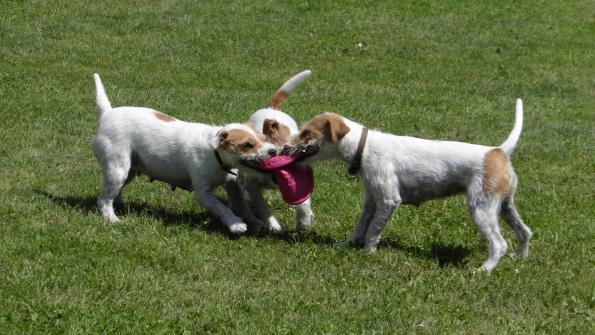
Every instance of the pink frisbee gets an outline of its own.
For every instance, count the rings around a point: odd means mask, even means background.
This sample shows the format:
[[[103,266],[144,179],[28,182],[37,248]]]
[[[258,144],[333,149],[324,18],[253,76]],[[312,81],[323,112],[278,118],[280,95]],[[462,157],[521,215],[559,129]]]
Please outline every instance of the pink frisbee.
[[[287,155],[282,155],[278,156],[272,156],[258,166],[260,170],[271,172],[275,182],[279,187],[281,191],[283,200],[287,203],[293,205],[297,205],[302,203],[310,198],[313,191],[313,173],[311,167],[301,167],[294,164],[296,157]]]

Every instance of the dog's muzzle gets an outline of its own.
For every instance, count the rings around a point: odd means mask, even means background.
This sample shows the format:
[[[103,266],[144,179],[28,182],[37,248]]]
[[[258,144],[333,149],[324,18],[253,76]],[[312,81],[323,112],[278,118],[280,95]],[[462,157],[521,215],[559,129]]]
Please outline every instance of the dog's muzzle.
[[[318,153],[320,149],[320,142],[315,140],[314,140],[304,145],[299,145],[295,146],[287,145],[282,149],[281,154],[286,155],[290,155],[295,157],[299,160],[305,159]]]
[[[255,155],[257,154],[251,155],[241,156],[239,159],[239,163],[247,167],[254,169],[258,169],[258,167],[262,162],[266,161],[269,157],[274,156],[278,153],[275,149],[270,149],[267,155]]]

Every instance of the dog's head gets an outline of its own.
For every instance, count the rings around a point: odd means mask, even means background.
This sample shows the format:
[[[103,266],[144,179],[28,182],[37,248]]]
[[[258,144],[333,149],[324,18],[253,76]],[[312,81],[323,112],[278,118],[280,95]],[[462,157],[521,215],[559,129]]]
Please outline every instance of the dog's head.
[[[265,136],[266,140],[274,144],[279,148],[281,148],[290,142],[296,134],[298,130],[295,121],[289,115],[282,112],[281,109],[285,100],[290,92],[291,92],[302,82],[311,75],[311,70],[305,70],[295,75],[288,80],[277,90],[272,98],[267,105],[267,108],[256,111],[251,117],[251,121],[259,128],[262,123],[262,129],[260,129]]]
[[[305,124],[300,133],[292,140],[290,145],[286,146],[283,150],[283,154],[288,154],[297,155],[301,158],[311,158],[308,160],[321,160],[333,157],[338,151],[338,144],[350,130],[343,118],[337,114],[329,113],[325,113],[317,116]]]
[[[235,168],[239,167],[243,161],[260,162],[265,160],[269,157],[277,154],[277,150],[274,144],[267,142],[263,134],[255,130],[251,127],[243,124],[230,124],[225,126],[216,134],[215,147],[220,154],[225,163]]]

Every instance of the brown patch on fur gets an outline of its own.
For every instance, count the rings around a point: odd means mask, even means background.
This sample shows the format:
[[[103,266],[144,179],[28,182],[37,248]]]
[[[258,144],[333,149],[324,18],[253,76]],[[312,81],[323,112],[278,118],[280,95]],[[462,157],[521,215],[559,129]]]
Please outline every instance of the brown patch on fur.
[[[350,129],[339,115],[331,113],[325,113],[318,116],[308,122],[296,140],[294,144],[298,145],[301,144],[307,144],[312,140],[323,140],[327,142],[336,143],[344,137],[350,130]]]
[[[176,120],[176,119],[166,114],[162,113],[158,111],[154,111],[154,115],[159,119],[165,122],[171,122]]]
[[[266,119],[263,124],[262,132],[265,136],[268,141],[271,142],[277,146],[281,146],[286,143],[290,135],[290,129],[286,125],[282,124],[275,120],[270,119]]]
[[[508,157],[504,151],[498,147],[487,152],[484,157],[483,167],[484,169],[483,182],[484,190],[488,193],[502,195],[506,194],[509,190],[512,183],[512,179],[509,167],[509,162]]]
[[[288,93],[282,90],[278,90],[273,97],[269,103],[268,106],[276,109],[280,109],[284,101],[288,94]]]
[[[241,154],[249,154],[254,152],[260,148],[262,144],[254,135],[250,133],[240,129],[234,129],[227,131],[222,131],[219,135],[219,148],[229,152],[233,152]]]

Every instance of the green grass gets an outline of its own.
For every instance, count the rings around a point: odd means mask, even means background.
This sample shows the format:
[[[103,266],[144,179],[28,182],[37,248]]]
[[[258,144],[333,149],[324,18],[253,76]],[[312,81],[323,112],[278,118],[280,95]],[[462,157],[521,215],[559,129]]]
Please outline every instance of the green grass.
[[[253,1],[137,1],[103,2],[82,1],[3,1],[0,21],[0,333],[287,333],[554,334],[586,334],[595,332],[594,141],[595,72],[594,65],[595,9],[590,1],[501,1],[497,2],[423,1]],[[513,126],[515,97],[525,101],[525,127],[513,161],[521,181],[516,205],[535,234],[527,261],[505,257],[490,276],[472,273],[487,256],[486,244],[467,216],[464,198],[452,198],[400,209],[387,226],[378,254],[368,255],[354,249],[338,250],[332,244],[350,235],[363,202],[362,188],[338,163],[316,166],[317,182],[313,202],[316,220],[312,233],[293,232],[294,214],[275,191],[266,195],[289,231],[281,236],[255,234],[233,239],[187,193],[141,178],[125,189],[125,197],[134,209],[116,226],[105,222],[93,205],[101,187],[100,170],[89,147],[97,123],[92,72],[100,72],[113,105],[149,106],[185,120],[218,124],[246,120],[250,113],[263,105],[286,78],[309,67],[315,74],[288,98],[285,110],[301,122],[328,110],[391,133],[498,145]],[[507,226],[504,233],[512,251],[516,241]]]

